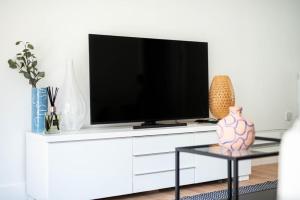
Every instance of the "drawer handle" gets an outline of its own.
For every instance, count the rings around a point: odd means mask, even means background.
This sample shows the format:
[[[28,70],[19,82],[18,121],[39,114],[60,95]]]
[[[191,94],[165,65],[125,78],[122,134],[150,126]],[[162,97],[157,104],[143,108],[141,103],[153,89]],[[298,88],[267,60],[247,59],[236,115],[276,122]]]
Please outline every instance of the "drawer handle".
[[[171,154],[176,152],[174,151],[164,151],[166,152],[162,152],[150,153],[136,154],[132,155],[135,157],[147,156],[154,155],[167,154]]]
[[[136,173],[133,175],[138,176],[152,174],[167,172],[175,171],[175,169],[165,169],[167,170],[152,171],[150,172]],[[191,166],[189,167],[183,167],[179,169],[181,170],[191,169],[195,168],[195,166]]]

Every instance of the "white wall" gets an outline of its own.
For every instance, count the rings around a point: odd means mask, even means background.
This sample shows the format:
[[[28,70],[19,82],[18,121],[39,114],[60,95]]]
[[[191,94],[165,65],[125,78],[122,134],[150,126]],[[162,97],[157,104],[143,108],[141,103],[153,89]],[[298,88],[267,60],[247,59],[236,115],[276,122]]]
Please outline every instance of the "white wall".
[[[30,129],[30,87],[25,79],[7,66],[7,60],[16,54],[17,49],[14,45],[15,41],[20,40],[30,41],[35,45],[40,68],[46,71],[46,78],[39,86],[45,86],[49,84],[60,85],[62,81],[66,58],[74,58],[75,68],[81,89],[87,100],[89,95],[88,88],[88,33],[93,33],[175,39],[205,41],[209,42],[209,54],[210,78],[217,74],[227,74],[231,76],[234,86],[238,104],[244,106],[244,114],[254,121],[258,130],[285,129],[291,125],[283,120],[285,111],[297,112],[296,73],[300,68],[300,1],[294,0],[164,0],[48,0],[41,1],[35,0],[0,0],[0,7],[0,103],[0,199],[13,199],[13,196],[4,196],[14,194],[10,190],[20,190],[14,193],[16,199],[21,198],[25,179],[24,171],[25,151],[24,131]]]

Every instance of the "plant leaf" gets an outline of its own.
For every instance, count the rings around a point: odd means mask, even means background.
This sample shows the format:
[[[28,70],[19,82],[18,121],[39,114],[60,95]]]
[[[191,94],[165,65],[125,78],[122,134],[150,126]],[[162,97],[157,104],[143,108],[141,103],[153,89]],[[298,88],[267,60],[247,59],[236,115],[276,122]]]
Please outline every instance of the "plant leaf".
[[[14,44],[18,45],[23,41],[18,41]]]
[[[37,66],[37,61],[33,61],[31,67],[33,67],[33,68]]]
[[[26,46],[30,49],[34,49],[33,45],[29,44]]]
[[[25,72],[23,73],[25,78],[30,79],[31,79],[31,77],[29,73],[27,72]]]
[[[37,75],[38,74],[33,71],[30,71],[30,73],[32,73],[35,78]]]
[[[17,60],[20,62],[18,62],[21,68],[24,67],[26,63],[26,59],[23,57],[17,57]]]
[[[23,52],[25,52],[25,53],[29,51],[29,49],[24,49]]]
[[[26,60],[23,56],[22,59],[23,62],[25,67]]]
[[[38,72],[37,76],[41,78],[45,77],[45,72]]]
[[[25,52],[25,56],[28,57],[32,56],[31,55],[31,52],[27,51],[29,52]]]
[[[10,68],[15,69],[17,68],[17,66],[16,62],[10,59],[9,58],[8,63]]]

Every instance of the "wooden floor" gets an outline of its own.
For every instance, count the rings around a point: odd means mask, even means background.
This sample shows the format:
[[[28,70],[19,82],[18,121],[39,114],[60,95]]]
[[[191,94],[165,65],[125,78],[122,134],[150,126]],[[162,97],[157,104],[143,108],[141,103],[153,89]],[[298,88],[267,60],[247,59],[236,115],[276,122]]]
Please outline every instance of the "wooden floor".
[[[240,182],[240,186],[249,185],[260,183],[267,181],[272,181],[277,179],[278,175],[278,169],[277,164],[271,164],[267,165],[256,166],[252,167],[252,173],[249,180]],[[105,200],[174,200],[174,188],[169,188],[171,189],[166,189],[147,192],[136,194],[117,197],[111,198],[106,198]],[[228,187],[226,182],[222,183],[212,182],[210,183],[197,184],[190,186],[185,186],[181,188],[181,197],[186,196],[209,192],[214,191],[225,189]]]

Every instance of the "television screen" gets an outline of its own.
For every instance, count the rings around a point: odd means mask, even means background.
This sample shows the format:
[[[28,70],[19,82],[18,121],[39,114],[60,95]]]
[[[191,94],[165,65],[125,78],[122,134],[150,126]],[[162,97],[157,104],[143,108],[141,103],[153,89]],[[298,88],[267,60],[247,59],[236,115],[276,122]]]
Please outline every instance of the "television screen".
[[[204,118],[208,117],[208,44],[205,42],[197,42],[142,38],[100,35],[89,34],[89,40],[90,106],[91,124],[126,122],[149,121],[184,119]]]

